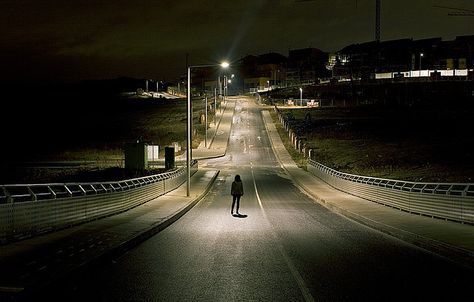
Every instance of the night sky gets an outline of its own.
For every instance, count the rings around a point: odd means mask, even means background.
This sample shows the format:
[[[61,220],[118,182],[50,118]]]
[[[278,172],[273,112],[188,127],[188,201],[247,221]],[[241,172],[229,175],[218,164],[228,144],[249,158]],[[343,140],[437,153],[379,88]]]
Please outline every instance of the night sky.
[[[177,75],[185,73],[187,52],[190,64],[206,64],[224,59],[235,60],[249,54],[277,52],[287,56],[289,49],[315,47],[329,52],[338,50],[347,45],[374,40],[374,30],[375,0],[313,0],[181,0],[131,1],[116,0],[112,1],[24,0],[0,0],[0,62],[1,68],[0,79],[40,81],[50,80],[104,79],[125,76],[173,81]],[[474,10],[474,2],[470,0],[382,0],[382,40],[405,38],[418,39],[436,37],[451,40],[457,36],[474,34],[474,17],[458,17],[448,16],[449,10],[433,7],[435,5],[464,8]]]

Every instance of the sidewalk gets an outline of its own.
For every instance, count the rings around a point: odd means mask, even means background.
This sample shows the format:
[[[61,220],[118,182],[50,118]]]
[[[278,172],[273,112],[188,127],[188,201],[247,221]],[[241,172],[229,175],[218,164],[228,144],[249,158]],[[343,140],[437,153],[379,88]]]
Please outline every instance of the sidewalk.
[[[137,245],[168,226],[181,217],[201,199],[211,187],[219,172],[201,168],[191,179],[191,188],[190,197],[186,197],[186,184],[173,191],[126,212],[52,233],[46,234],[0,247],[0,301],[11,301],[11,297],[20,297],[60,279],[69,274],[79,272],[93,264],[121,253]],[[283,145],[267,110],[262,113],[273,148],[282,166],[289,174],[298,186],[323,205],[350,218],[399,238],[440,254],[460,263],[474,267],[474,227],[457,223],[406,213],[343,193],[329,186],[313,175],[297,167]],[[227,108],[224,112],[208,148],[198,148],[194,152],[202,152],[199,156],[225,156],[236,101],[229,100]]]
[[[225,156],[230,135],[235,108],[236,102],[235,98],[231,97],[227,97],[227,99],[223,109],[224,111],[218,118],[216,125],[211,124],[208,133],[208,137],[207,148],[205,145],[205,141],[201,142],[201,143],[197,149],[193,149],[193,159],[206,159],[220,157]]]
[[[87,223],[2,246],[0,250],[0,301],[7,300],[30,294],[35,290],[59,280],[69,274],[77,272],[96,262],[106,259],[130,249],[162,230],[177,220],[196,204],[210,189],[219,172],[220,171],[200,169],[191,179],[191,189],[190,196],[186,197],[186,184],[182,185],[177,189],[165,195],[156,198],[142,205],[122,213]]]
[[[314,199],[324,206],[361,223],[439,254],[459,263],[474,268],[474,226],[408,213],[359,198],[342,192],[333,188],[312,174],[298,167],[285,148],[268,111],[262,111],[267,131],[271,141],[274,152],[278,158],[282,167],[287,171],[297,185]]]
[[[112,257],[134,247],[165,228],[177,220],[196,204],[209,190],[219,174],[218,170],[200,168],[191,179],[191,188],[190,197],[186,196],[186,183],[170,193],[156,198],[144,204],[122,213],[62,230],[42,235],[5,245],[0,247],[0,301],[13,301],[34,295],[35,290],[42,288],[59,280],[65,276],[79,272],[98,262]],[[229,138],[236,101],[229,98],[218,121],[210,135],[211,139],[208,147],[201,146],[193,151],[193,159],[213,158],[225,155]]]
[[[208,133],[207,147],[205,141],[201,141],[200,145],[196,148],[192,150],[192,158],[197,160],[221,157],[225,156],[229,139],[236,102],[235,97],[228,97],[222,108],[222,113],[218,113],[216,116],[217,120],[215,126],[212,122],[209,126]],[[186,161],[186,153],[175,157],[175,163],[180,164],[184,164]],[[156,165],[165,167],[165,159],[158,159]]]

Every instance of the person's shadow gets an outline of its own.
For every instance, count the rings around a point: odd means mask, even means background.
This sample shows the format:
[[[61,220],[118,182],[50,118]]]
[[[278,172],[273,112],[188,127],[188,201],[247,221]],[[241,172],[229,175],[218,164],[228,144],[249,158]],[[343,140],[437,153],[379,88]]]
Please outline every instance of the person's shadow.
[[[233,217],[240,218],[247,218],[248,216],[249,215],[241,214],[233,214]]]

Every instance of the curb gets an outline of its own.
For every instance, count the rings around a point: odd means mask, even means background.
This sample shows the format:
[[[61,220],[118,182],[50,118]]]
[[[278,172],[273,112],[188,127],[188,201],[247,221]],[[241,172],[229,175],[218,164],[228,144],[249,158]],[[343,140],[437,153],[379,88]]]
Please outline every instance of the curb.
[[[273,140],[270,138],[272,148],[280,165],[291,178],[294,184],[303,192],[319,204],[332,211],[342,215],[354,221],[369,227],[380,231],[391,236],[412,244],[443,257],[460,265],[474,269],[474,253],[470,251],[436,240],[400,229],[378,222],[335,205],[321,198],[316,194],[312,192],[308,189],[294,177],[281,161],[280,157],[276,151]],[[264,120],[265,127],[268,133],[267,125]],[[310,176],[317,177],[311,174],[310,174]]]
[[[209,159],[218,158],[226,156],[227,151],[227,147],[229,143],[230,139],[230,132],[233,130],[230,130],[227,139],[227,145],[222,154],[218,154],[218,155],[202,157],[198,158],[198,160],[202,160]],[[219,127],[221,122],[222,116],[221,117],[219,120],[219,122],[216,128],[216,132],[213,136],[211,141],[209,145],[209,149],[211,147],[214,140],[216,133],[217,135],[217,130]],[[235,114],[235,104],[234,106],[232,116],[236,115]],[[225,108],[226,110],[228,105],[226,103]]]
[[[460,265],[474,269],[474,253],[468,250],[444,243],[440,241],[423,236],[397,228],[388,225],[368,218],[359,214],[350,211],[333,204],[321,198],[316,194],[307,189],[296,179],[292,178],[292,179],[297,187],[304,192],[319,204],[332,211],[342,215],[354,221],[382,232],[386,234],[412,244],[443,257]]]
[[[137,246],[143,242],[166,228],[175,222],[185,214],[207,195],[221,170],[217,170],[203,192],[197,196],[187,205],[169,216],[159,223],[143,230],[139,233],[128,239],[127,239],[117,246],[113,247],[106,251],[68,270],[61,273],[45,282],[40,282],[26,288],[22,291],[17,293],[13,293],[7,301],[22,301],[25,299],[32,298],[37,291],[46,289],[51,286],[55,286],[64,282],[70,281],[80,277],[84,273],[104,261],[109,260],[123,254],[129,250]]]

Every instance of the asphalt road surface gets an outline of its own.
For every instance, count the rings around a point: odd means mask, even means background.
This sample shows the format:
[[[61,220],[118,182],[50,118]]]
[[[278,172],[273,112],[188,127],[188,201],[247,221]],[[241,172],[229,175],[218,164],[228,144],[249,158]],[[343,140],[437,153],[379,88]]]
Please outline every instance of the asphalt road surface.
[[[321,206],[296,188],[275,159],[258,107],[254,104],[243,100],[237,103],[233,128],[226,157],[199,163],[200,167],[207,166],[222,170],[209,194],[181,219],[134,249],[83,274],[51,288],[38,298],[67,301],[414,301],[473,301],[473,271],[429,252],[352,221]],[[235,174],[241,174],[244,188],[240,212],[247,217],[233,217],[230,213],[230,186]]]

